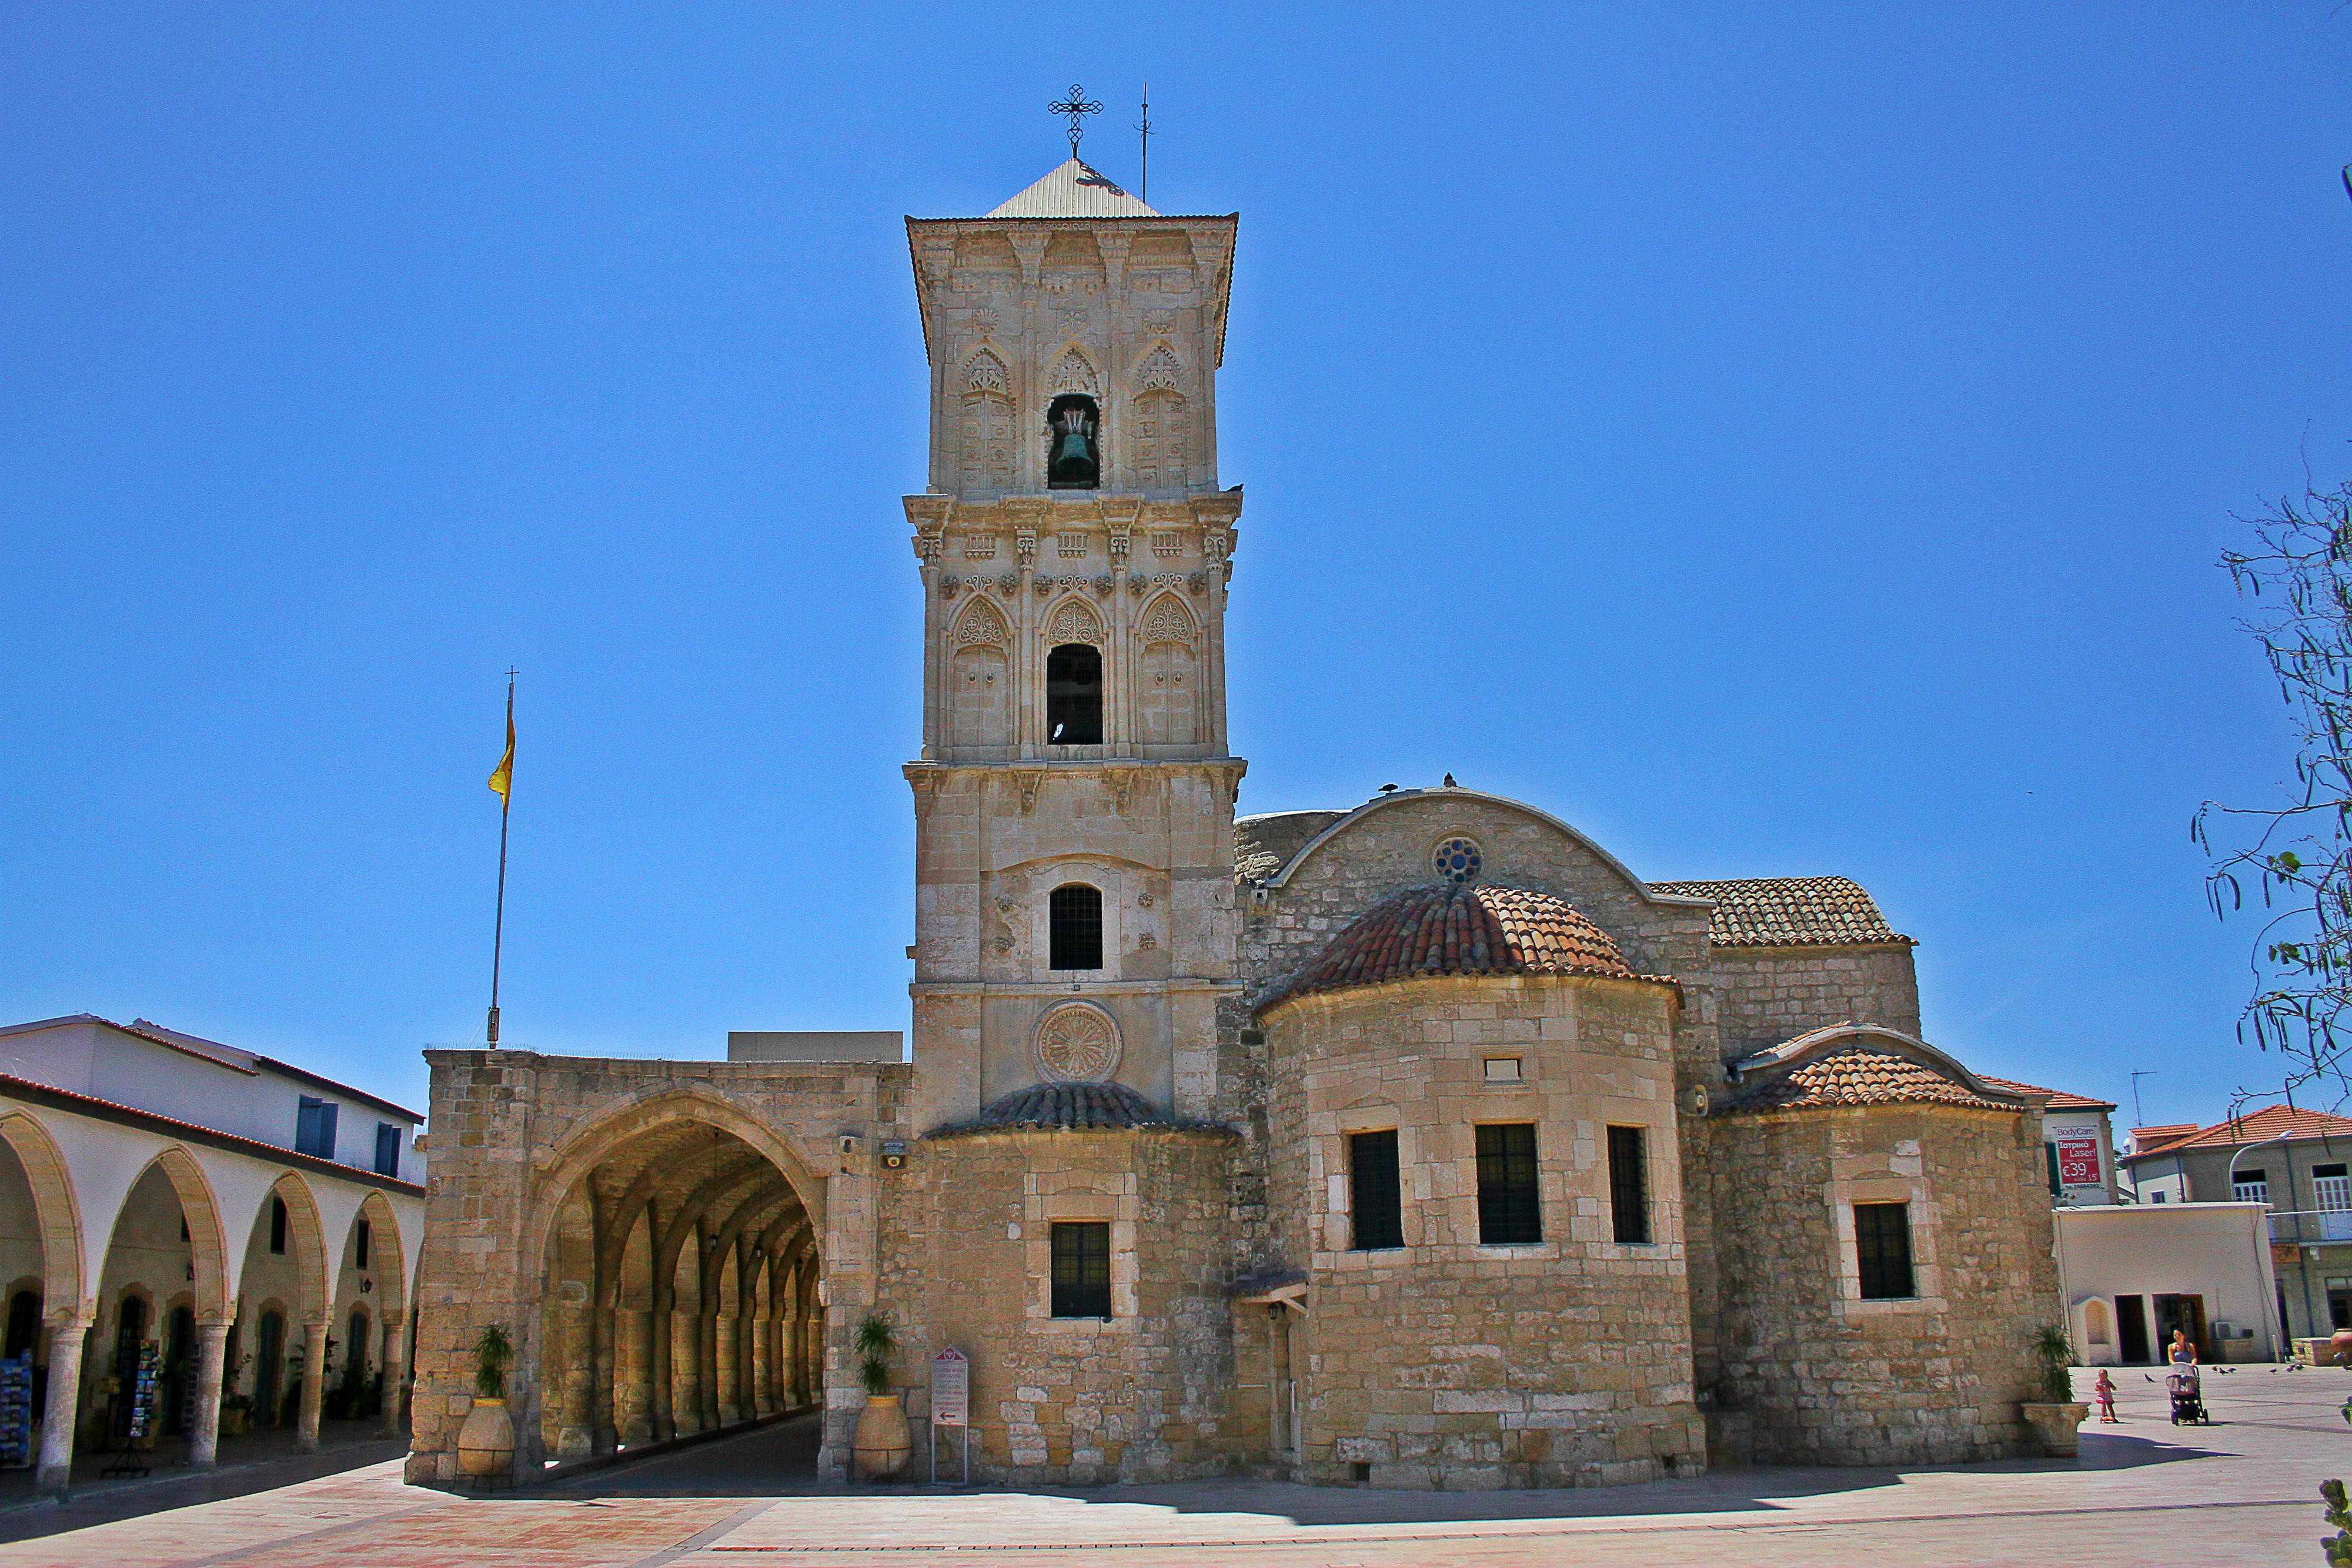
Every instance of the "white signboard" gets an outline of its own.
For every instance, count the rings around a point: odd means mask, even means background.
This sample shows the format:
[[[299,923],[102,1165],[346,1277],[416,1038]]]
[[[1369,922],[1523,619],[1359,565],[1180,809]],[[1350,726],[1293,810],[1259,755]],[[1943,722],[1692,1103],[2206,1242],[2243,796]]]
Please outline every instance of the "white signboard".
[[[969,1422],[970,1389],[970,1365],[967,1358],[950,1346],[931,1358],[929,1408],[931,1423],[936,1427],[967,1427]]]

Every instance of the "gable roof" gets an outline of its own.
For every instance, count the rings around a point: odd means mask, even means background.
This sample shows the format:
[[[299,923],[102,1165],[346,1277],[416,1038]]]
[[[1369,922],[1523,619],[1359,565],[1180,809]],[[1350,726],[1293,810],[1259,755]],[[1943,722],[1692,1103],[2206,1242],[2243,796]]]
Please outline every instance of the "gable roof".
[[[1074,155],[984,215],[990,218],[1106,218],[1154,217],[1161,214]]]
[[[2352,1118],[2277,1104],[2192,1131],[2188,1135],[2160,1142],[2121,1157],[2127,1162],[2158,1154],[2179,1153],[2193,1149],[2223,1149],[2272,1141],[2295,1141],[2343,1138],[2352,1142]],[[2147,1133],[2171,1129],[2138,1129]]]
[[[2113,1103],[2100,1101],[2062,1091],[2055,1091],[2031,1084],[1989,1075],[1979,1074],[1985,1083],[2006,1091],[2045,1097],[2048,1111],[2088,1111],[2111,1113],[2118,1108]]]
[[[0,1038],[70,1026],[94,1025],[193,1057],[247,1076],[257,1076],[263,1068],[419,1124],[425,1120],[424,1114],[373,1093],[314,1072],[307,1069],[238,1048],[168,1029],[141,1018],[126,1025],[96,1015],[82,1013],[0,1028]]]
[[[1848,877],[1826,876],[1662,882],[1649,883],[1652,893],[1704,898],[1715,903],[1709,938],[1717,947],[1824,946],[1915,945],[1913,938],[1894,932],[1867,892]]]

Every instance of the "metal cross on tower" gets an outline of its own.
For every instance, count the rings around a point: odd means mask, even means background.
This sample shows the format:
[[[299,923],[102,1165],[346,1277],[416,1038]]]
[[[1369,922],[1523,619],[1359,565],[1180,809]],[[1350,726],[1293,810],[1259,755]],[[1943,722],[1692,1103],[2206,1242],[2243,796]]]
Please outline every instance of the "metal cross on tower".
[[[1068,122],[1067,133],[1073,159],[1077,158],[1080,141],[1084,133],[1084,117],[1101,112],[1103,105],[1098,101],[1086,99],[1081,85],[1073,83],[1066,99],[1049,104],[1049,112],[1066,118]]]

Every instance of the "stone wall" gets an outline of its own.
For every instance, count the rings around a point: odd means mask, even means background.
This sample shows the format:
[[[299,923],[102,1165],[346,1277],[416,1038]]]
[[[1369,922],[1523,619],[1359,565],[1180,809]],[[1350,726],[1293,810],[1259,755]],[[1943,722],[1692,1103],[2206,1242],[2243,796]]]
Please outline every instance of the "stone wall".
[[[1234,1140],[1216,1133],[1095,1131],[996,1133],[926,1139],[910,1147],[908,1167],[887,1176],[877,1302],[906,1336],[899,1371],[918,1434],[917,1468],[925,1468],[929,1356],[950,1344],[970,1358],[973,1478],[995,1484],[1070,1484],[1164,1479],[1223,1473],[1228,1462],[1223,1422],[1234,1376],[1226,1297],[1227,1198]],[[1106,1322],[1050,1316],[1050,1227],[1055,1219],[1108,1220],[1111,1226],[1113,1317]]]
[[[1721,1045],[1727,1060],[1734,1060],[1826,1026],[1847,1021],[1880,1024],[1916,1037],[1920,1035],[1920,1009],[1912,946],[1906,944],[1863,947],[1721,948],[1714,951],[1708,968],[1717,1000]]]
[[[2035,1116],[1913,1104],[1724,1115],[1711,1128],[1721,1285],[1720,1372],[1714,1390],[1723,1432],[1759,1463],[1931,1464],[2004,1458],[2035,1451],[2016,1410],[2036,1384],[2030,1338],[2039,1325],[2063,1321]],[[1909,1202],[1917,1298],[1883,1301],[1861,1300],[1851,1211],[1853,1202]]]
[[[1580,977],[1430,977],[1296,998],[1269,1009],[1262,1022],[1272,1065],[1273,1207],[1283,1251],[1306,1268],[1306,1314],[1289,1324],[1290,1359],[1302,1388],[1296,1474],[1312,1481],[1433,1488],[1603,1484],[1648,1479],[1704,1466],[1704,1436],[1694,1401],[1676,1121],[1673,988],[1654,983]],[[1483,1245],[1478,1217],[1475,1128],[1490,1121],[1536,1124],[1543,1240],[1524,1246]],[[1391,1128],[1399,1134],[1404,1247],[1391,1250],[1352,1250],[1347,1134]],[[1642,1126],[1647,1147],[1651,1244],[1617,1244],[1610,1203],[1607,1127]],[[1517,1058],[1523,1082],[1489,1083],[1482,1067],[1488,1056]],[[1275,1378],[1274,1352],[1251,1347],[1257,1384]]]

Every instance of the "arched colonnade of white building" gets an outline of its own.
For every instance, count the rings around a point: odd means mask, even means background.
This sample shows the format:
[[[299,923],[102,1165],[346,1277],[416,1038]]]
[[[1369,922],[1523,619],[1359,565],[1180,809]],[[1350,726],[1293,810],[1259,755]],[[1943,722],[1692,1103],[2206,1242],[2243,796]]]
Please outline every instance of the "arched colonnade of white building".
[[[34,1356],[40,1488],[65,1490],[78,1448],[126,1446],[141,1347],[155,1344],[158,1368],[150,1433],[184,1441],[190,1466],[214,1465],[223,1430],[293,1427],[300,1448],[317,1447],[322,1415],[376,1418],[386,1436],[400,1432],[409,1360],[410,1305],[423,1227],[422,1190],[414,1184],[76,1096],[0,1093],[0,1357]]]

